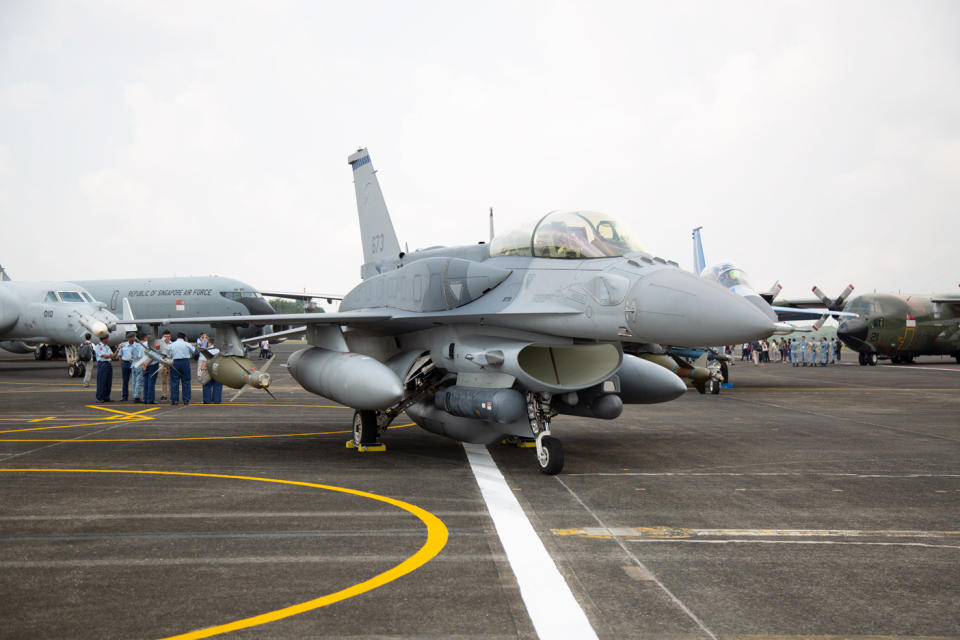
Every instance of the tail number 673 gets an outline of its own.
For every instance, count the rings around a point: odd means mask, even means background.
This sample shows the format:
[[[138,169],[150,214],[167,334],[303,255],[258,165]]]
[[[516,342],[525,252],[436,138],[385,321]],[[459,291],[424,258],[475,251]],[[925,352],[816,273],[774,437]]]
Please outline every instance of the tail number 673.
[[[371,245],[372,253],[375,254],[382,252],[384,248],[384,243],[385,239],[383,234],[378,234],[371,237]]]

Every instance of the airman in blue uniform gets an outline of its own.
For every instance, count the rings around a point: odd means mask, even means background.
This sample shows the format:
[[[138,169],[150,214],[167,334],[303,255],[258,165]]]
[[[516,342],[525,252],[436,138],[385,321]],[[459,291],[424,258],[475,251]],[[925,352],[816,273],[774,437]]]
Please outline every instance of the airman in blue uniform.
[[[801,341],[798,345],[798,353],[800,362],[800,366],[807,367],[807,347],[806,336],[802,336]]]
[[[830,358],[830,354],[832,350],[832,345],[826,341],[826,337],[822,337],[820,347],[820,362],[821,366],[826,366]]]
[[[116,355],[109,345],[108,337],[104,337],[99,344],[95,344],[93,348],[95,353],[97,365],[97,375],[96,398],[100,402],[110,402],[110,396],[112,388],[113,367],[112,362]]]
[[[133,346],[135,343],[135,333],[128,333],[126,342],[122,343],[118,349],[121,361],[122,384],[121,391],[121,401],[127,401],[129,396],[129,385],[131,376],[133,351]]]
[[[816,359],[817,353],[815,340],[812,338],[808,343],[807,341],[806,354],[806,359],[809,364],[809,366],[814,367],[816,366]]]
[[[183,405],[188,405],[191,398],[191,383],[190,356],[196,348],[185,340],[186,336],[184,333],[178,333],[177,340],[170,344],[170,357],[174,360],[170,370],[170,380],[171,388],[170,399],[172,405],[178,405],[182,388]]]

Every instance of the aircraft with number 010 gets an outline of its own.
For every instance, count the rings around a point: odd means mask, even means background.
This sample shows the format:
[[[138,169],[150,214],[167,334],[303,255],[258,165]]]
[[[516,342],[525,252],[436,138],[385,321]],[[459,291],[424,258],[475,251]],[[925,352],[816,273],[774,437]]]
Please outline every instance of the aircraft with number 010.
[[[287,370],[305,389],[354,408],[352,447],[362,451],[381,447],[380,434],[404,410],[423,429],[466,442],[490,443],[505,437],[535,438],[538,464],[543,473],[558,473],[564,464],[561,442],[551,435],[551,419],[558,414],[607,419],[619,417],[624,403],[658,403],[680,397],[687,387],[672,371],[623,352],[622,341],[668,344],[726,344],[767,337],[775,331],[774,322],[743,298],[643,250],[626,228],[609,215],[586,211],[554,211],[518,228],[476,245],[431,248],[407,253],[401,250],[367,149],[361,149],[348,157],[354,178],[363,247],[362,282],[344,296],[338,313],[194,318],[187,321],[214,325],[220,360],[244,364],[237,328],[282,322],[301,323],[310,346],[290,355]],[[159,324],[172,319],[144,319],[137,322]],[[220,381],[236,387],[238,375]],[[261,375],[258,385],[270,385]]]
[[[76,283],[60,281],[13,281],[0,266],[0,348],[15,353],[33,353],[37,359],[48,359],[65,354],[68,365],[68,372],[71,377],[83,376],[85,365],[78,359],[78,346],[87,332],[97,339],[109,338],[119,344],[128,328],[86,289]]]

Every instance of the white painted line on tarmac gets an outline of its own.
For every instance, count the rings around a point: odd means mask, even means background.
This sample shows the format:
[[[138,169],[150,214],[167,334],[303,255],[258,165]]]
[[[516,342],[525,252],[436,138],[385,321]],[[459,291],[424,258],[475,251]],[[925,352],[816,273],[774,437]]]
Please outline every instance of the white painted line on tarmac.
[[[588,640],[598,638],[586,615],[572,593],[485,446],[463,443],[467,457],[513,572],[518,582],[521,595],[536,632],[541,640],[576,638]]]

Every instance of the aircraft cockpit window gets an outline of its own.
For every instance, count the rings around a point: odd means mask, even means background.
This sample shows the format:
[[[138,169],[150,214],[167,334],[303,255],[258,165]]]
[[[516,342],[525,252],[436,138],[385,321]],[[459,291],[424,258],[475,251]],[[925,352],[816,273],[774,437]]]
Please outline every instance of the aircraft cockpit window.
[[[722,263],[714,266],[708,271],[712,279],[723,286],[729,288],[739,285],[750,287],[747,274],[742,270],[729,263]]]
[[[81,293],[83,297],[87,302],[94,303],[95,301],[91,294],[85,292],[81,292]]]
[[[490,251],[491,257],[504,256],[531,256],[570,259],[581,259],[615,257],[644,250],[632,238],[622,225],[608,215],[594,212],[575,211],[571,212],[553,212],[543,217],[535,226],[528,225],[493,239]]]
[[[220,295],[228,299],[236,301],[240,301],[241,297],[241,293],[234,291],[220,291]]]
[[[45,297],[44,301],[47,302],[51,302],[55,303],[59,302],[59,300],[56,295],[54,291],[48,291]]]
[[[244,298],[259,298],[263,296],[258,292],[254,291],[253,291],[245,291],[241,293],[241,297]]]
[[[84,302],[84,300],[80,293],[76,291],[60,291],[59,295],[62,301],[66,303],[80,303]]]

